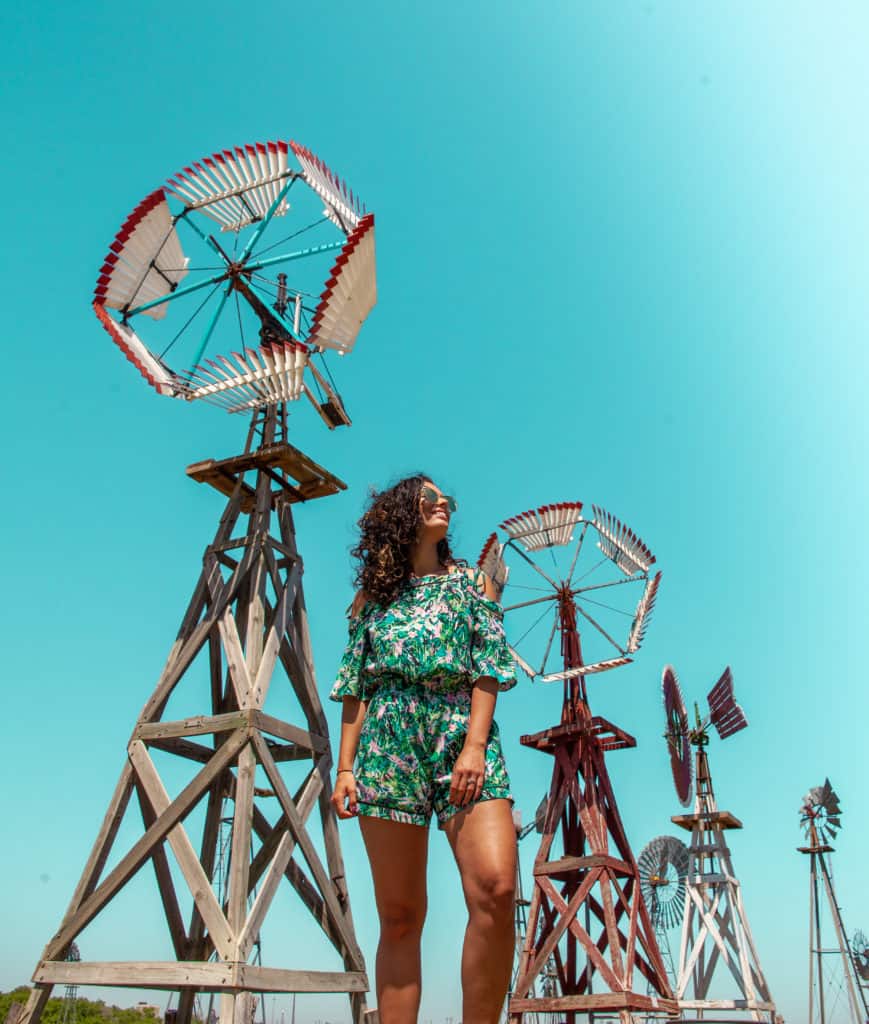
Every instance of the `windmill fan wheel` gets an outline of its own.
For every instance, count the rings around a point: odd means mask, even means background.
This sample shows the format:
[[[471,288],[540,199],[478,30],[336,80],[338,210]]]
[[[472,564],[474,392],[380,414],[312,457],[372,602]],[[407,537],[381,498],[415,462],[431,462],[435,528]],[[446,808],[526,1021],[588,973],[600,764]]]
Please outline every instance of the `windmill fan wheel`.
[[[654,839],[642,850],[638,859],[638,868],[642,893],[650,914],[654,927],[668,929],[681,922],[685,900],[685,885],[689,861],[688,849],[678,838],[670,836],[659,836]]]
[[[805,831],[806,837],[811,840],[813,829],[818,841],[825,845],[834,840],[841,828],[841,808],[838,797],[827,778],[822,786],[813,787],[803,798],[800,814],[800,822]]]

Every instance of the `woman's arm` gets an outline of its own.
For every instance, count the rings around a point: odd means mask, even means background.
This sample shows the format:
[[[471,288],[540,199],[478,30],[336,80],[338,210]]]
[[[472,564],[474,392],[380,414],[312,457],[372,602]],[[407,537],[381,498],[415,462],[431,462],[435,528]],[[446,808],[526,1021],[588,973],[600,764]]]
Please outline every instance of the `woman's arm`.
[[[498,681],[492,677],[484,676],[475,680],[471,698],[470,714],[465,743],[453,769],[450,792],[450,802],[457,806],[465,806],[480,797],[485,779],[485,750],[494,715],[498,691]],[[466,570],[472,580],[480,580],[484,585],[479,589],[490,600],[498,600],[497,591],[488,576],[474,569]]]
[[[490,677],[482,677],[476,681],[472,691],[469,723],[464,744],[453,769],[450,791],[450,802],[456,806],[465,806],[479,797],[485,780],[485,751],[494,714],[498,690],[497,681]]]
[[[344,697],[343,701],[341,730],[336,779],[331,801],[339,818],[345,819],[357,815],[357,799],[356,786],[353,770],[360,735],[367,708],[366,703],[355,697]]]
[[[331,801],[339,818],[345,819],[357,815],[357,799],[355,779],[353,773],[359,738],[368,705],[358,697],[344,696],[342,703],[342,718],[335,788],[334,786]],[[367,595],[362,590],[356,594],[350,609],[350,615],[359,615],[367,599]]]

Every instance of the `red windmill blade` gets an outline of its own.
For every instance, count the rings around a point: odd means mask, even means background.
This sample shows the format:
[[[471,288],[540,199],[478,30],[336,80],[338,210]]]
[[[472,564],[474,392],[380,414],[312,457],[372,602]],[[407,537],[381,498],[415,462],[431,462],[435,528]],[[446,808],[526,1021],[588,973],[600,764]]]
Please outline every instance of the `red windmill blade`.
[[[692,771],[689,722],[683,696],[674,668],[669,665],[664,668],[662,680],[662,690],[667,726],[666,738],[669,752],[672,775],[678,798],[683,807],[690,805],[692,794]]]
[[[746,727],[748,722],[742,707],[736,702],[734,694],[732,673],[729,665],[708,695],[708,700],[710,711],[710,721],[715,727],[722,740]]]

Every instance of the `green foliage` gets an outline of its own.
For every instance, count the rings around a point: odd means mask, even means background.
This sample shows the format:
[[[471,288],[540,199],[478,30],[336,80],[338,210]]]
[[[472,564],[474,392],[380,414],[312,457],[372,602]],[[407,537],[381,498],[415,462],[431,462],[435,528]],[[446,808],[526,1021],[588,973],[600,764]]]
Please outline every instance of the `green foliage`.
[[[75,1024],[150,1024],[159,1019],[153,1010],[134,1007],[124,1008],[108,1005],[102,1001],[92,1001],[82,998],[77,998],[75,1006]],[[4,1022],[13,1002],[26,1003],[30,991],[28,987],[22,986],[8,993],[0,993],[0,1024]],[[41,1017],[41,1024],[60,1024],[63,1020],[63,998],[50,998]]]

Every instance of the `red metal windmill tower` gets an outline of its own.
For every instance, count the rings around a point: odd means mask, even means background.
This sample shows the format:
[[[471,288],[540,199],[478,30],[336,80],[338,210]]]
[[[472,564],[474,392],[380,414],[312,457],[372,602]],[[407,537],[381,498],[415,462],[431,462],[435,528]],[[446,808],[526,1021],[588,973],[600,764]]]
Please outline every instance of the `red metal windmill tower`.
[[[660,581],[660,573],[649,575],[655,558],[645,544],[616,518],[593,505],[591,518],[583,518],[581,502],[542,506],[501,523],[506,539],[491,534],[478,562],[501,590],[514,657],[533,681],[563,683],[561,722],[552,728],[521,738],[522,744],[554,756],[548,808],[535,867],[527,934],[509,1010],[511,1024],[519,1024],[525,1013],[558,1012],[568,1024],[575,1024],[578,1015],[599,1011],[618,1014],[626,1022],[634,1012],[674,1011],[676,1006],[641,891],[638,869],[619,812],[605,762],[605,753],[635,746],[636,740],[616,725],[590,712],[587,678],[630,662],[642,641]],[[551,957],[555,961],[559,995],[532,996],[532,986]],[[556,632],[560,649],[553,649]]]

